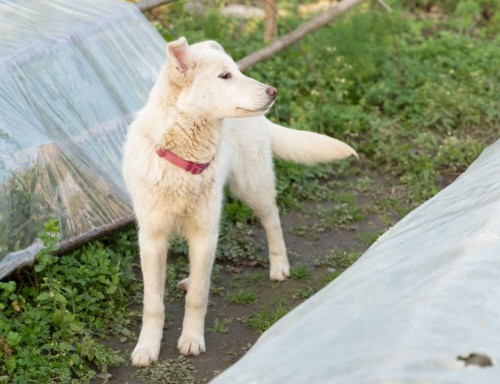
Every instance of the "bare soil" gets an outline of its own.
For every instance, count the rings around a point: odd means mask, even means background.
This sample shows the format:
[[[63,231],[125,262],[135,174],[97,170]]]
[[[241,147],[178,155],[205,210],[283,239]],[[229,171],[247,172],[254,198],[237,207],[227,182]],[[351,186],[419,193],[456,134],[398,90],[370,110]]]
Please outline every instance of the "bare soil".
[[[207,352],[197,357],[181,357],[176,347],[181,328],[184,311],[182,298],[166,304],[166,320],[159,362],[150,368],[138,369],[128,365],[109,369],[109,374],[98,378],[95,383],[172,383],[179,384],[208,382],[238,360],[256,341],[261,334],[249,325],[249,318],[266,310],[271,313],[279,305],[291,310],[327,284],[353,260],[342,260],[342,255],[362,254],[373,240],[399,218],[397,213],[373,210],[376,193],[370,192],[356,194],[356,203],[364,213],[362,219],[336,226],[328,223],[318,212],[327,212],[334,202],[305,202],[301,208],[281,215],[285,238],[292,266],[302,265],[307,273],[297,273],[295,277],[279,283],[269,281],[266,267],[258,264],[254,265],[217,264],[207,316],[205,333]],[[104,342],[115,349],[121,350],[128,360],[136,340],[130,340],[124,343],[112,339]],[[257,294],[255,302],[244,304],[235,303],[231,299],[233,292],[249,292]],[[255,224],[256,241],[263,241],[265,235],[259,225]],[[139,320],[134,330],[137,336],[141,327]],[[391,190],[391,186],[386,186],[385,190]]]

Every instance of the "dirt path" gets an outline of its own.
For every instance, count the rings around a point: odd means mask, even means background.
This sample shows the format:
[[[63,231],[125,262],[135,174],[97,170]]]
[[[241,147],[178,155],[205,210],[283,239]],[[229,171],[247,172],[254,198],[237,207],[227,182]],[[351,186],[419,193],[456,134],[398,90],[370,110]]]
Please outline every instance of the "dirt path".
[[[326,285],[368,248],[369,244],[392,223],[398,219],[396,213],[372,209],[376,202],[371,194],[358,193],[355,200],[355,207],[348,204],[339,208],[337,202],[304,203],[301,209],[282,214],[282,222],[292,267],[292,278],[282,283],[270,282],[267,277],[267,268],[259,265],[250,266],[246,265],[216,264],[206,323],[206,338],[207,352],[197,357],[181,358],[175,345],[181,332],[182,317],[184,312],[182,297],[166,304],[167,318],[159,363],[149,368],[139,369],[129,366],[112,368],[109,375],[94,382],[129,383],[167,383],[178,384],[207,382],[238,360],[257,340],[263,329]],[[117,340],[108,340],[106,344],[123,351],[128,357],[135,344],[135,339],[122,344]],[[255,239],[260,242],[265,236],[257,223],[255,229]],[[137,335],[140,329],[138,324],[133,330]],[[351,219],[339,220],[343,215]]]

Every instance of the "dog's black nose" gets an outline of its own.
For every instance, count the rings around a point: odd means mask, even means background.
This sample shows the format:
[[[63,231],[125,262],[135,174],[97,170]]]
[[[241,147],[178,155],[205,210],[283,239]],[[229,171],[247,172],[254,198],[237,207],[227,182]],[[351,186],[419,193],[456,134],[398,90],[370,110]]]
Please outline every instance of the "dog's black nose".
[[[266,93],[270,96],[274,98],[276,97],[278,92],[276,88],[272,87],[268,87],[266,90]]]

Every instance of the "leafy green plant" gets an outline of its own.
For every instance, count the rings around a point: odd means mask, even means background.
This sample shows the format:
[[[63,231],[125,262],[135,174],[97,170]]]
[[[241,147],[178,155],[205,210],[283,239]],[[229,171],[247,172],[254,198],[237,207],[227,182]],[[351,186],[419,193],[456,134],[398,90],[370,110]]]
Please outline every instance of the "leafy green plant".
[[[244,223],[236,222],[223,218],[219,238],[217,253],[217,257],[219,260],[236,261],[247,260],[256,261],[262,263],[267,263],[267,255],[265,254],[263,241],[257,241],[254,228]]]
[[[11,252],[23,249],[31,244],[36,236],[36,231],[42,229],[44,221],[47,218],[40,208],[44,206],[44,196],[39,194],[36,189],[39,176],[37,167],[31,166],[24,170],[18,170],[17,173],[12,173],[8,180],[0,183],[0,258]],[[0,129],[0,142],[9,140],[9,136]],[[10,174],[6,169],[4,164],[0,161],[0,171]],[[29,222],[29,226],[25,225]]]
[[[42,242],[44,246],[38,253],[36,256],[36,264],[34,267],[35,272],[42,272],[48,267],[53,264],[57,261],[57,257],[53,256],[53,254],[58,248],[58,243],[60,230],[57,219],[51,219],[44,224],[44,231],[38,233],[38,237]]]
[[[290,271],[290,278],[295,279],[302,279],[306,278],[310,276],[310,272],[305,265],[301,264],[296,264],[291,266]]]
[[[496,139],[500,120],[498,97],[500,80],[500,54],[497,37],[490,32],[498,28],[498,0],[399,0],[392,3],[393,12],[382,12],[378,4],[367,3],[283,51],[276,56],[249,69],[247,75],[280,88],[279,98],[270,115],[271,119],[296,128],[318,131],[345,140],[356,148],[363,158],[360,162],[349,161],[319,166],[307,167],[282,161],[275,161],[279,206],[283,209],[299,208],[304,200],[331,200],[335,205],[316,229],[340,228],[351,229],[364,218],[354,198],[337,201],[333,198],[331,180],[378,172],[390,175],[398,184],[398,199],[386,199],[401,216],[438,192],[442,186],[442,174],[455,175],[465,169],[488,143]],[[244,22],[235,18],[215,15],[218,2],[214,6],[203,18],[184,15],[182,5],[172,5],[168,10],[172,23],[166,37],[186,35],[190,41],[216,38],[236,60],[261,47],[262,22],[256,21]],[[229,195],[219,243],[218,256],[220,260],[233,261],[250,258],[266,263],[263,244],[255,245],[255,235],[244,223],[255,220],[247,207]],[[298,24],[303,16],[297,16],[299,2],[284,2],[279,4],[290,13],[278,20],[281,32]],[[408,11],[419,13],[417,18],[408,16]],[[224,34],[217,26],[225,24]],[[303,226],[298,232],[306,234]],[[434,17],[436,13],[447,17]]]
[[[77,378],[79,382],[87,382],[99,371],[106,371],[109,366],[124,363],[124,358],[98,340],[108,335],[116,335],[125,340],[133,335],[128,328],[133,314],[128,308],[128,303],[138,286],[132,271],[131,250],[126,246],[135,243],[132,231],[121,233],[106,246],[101,242],[94,243],[63,257],[53,256],[59,231],[58,222],[51,220],[45,224],[45,231],[39,235],[46,247],[37,255],[37,262],[33,273],[28,270],[21,273],[20,278],[0,283],[0,335],[6,335],[0,339],[0,375],[6,375],[11,383],[48,382],[71,382]]]
[[[366,3],[270,59],[251,68],[246,74],[280,89],[279,97],[269,117],[281,124],[324,133],[352,144],[362,156],[360,161],[346,161],[311,167],[276,160],[278,203],[282,210],[301,208],[305,200],[329,203],[315,212],[316,224],[308,227],[297,222],[297,234],[307,236],[329,229],[350,230],[359,227],[359,222],[378,216],[386,226],[439,191],[444,176],[452,178],[468,167],[486,145],[498,139],[500,120],[499,87],[500,81],[500,0],[396,0],[391,2],[393,13],[383,12],[375,1]],[[142,290],[132,270],[138,253],[135,231],[121,232],[63,257],[54,257],[58,231],[56,222],[49,222],[40,236],[46,244],[33,270],[26,270],[0,284],[0,382],[89,382],[96,373],[122,361],[121,355],[100,343],[100,338],[115,334],[123,341],[133,337],[129,328],[138,317],[128,307],[139,300]],[[262,47],[262,20],[245,21],[218,15],[217,8],[224,1],[216,0],[204,17],[186,14],[183,2],[175,2],[164,8],[170,25],[153,22],[168,40],[185,34],[191,42],[216,38],[236,60]],[[249,209],[228,194],[221,225],[218,253],[218,262],[268,264],[265,246]],[[137,378],[147,382],[192,382],[194,370],[184,359],[161,362],[151,368],[138,371]],[[187,244],[180,239],[172,244],[167,275],[167,300],[178,300],[184,295],[174,287],[178,279],[187,276]],[[315,264],[336,270],[325,275],[325,283],[334,279],[358,258],[361,252],[336,249]],[[23,202],[19,218],[33,217],[30,180],[21,177],[4,186],[14,200]],[[264,309],[242,320],[258,332],[263,332],[290,309],[279,301],[272,309]],[[280,34],[298,25],[305,17],[298,15],[297,8],[303,1],[279,1],[279,6],[289,12],[278,19]],[[370,245],[381,233],[379,228],[357,232],[355,239]],[[2,238],[1,243],[15,250],[22,244],[27,234],[20,232],[15,236]],[[248,283],[267,282],[267,271],[242,276]],[[303,286],[291,292],[299,299],[307,298],[312,291]],[[15,217],[0,217],[1,228],[15,227]],[[225,332],[225,320],[216,320],[211,328],[215,332]],[[295,278],[307,274],[300,266],[291,270]],[[221,278],[213,288],[218,293],[225,292]],[[286,284],[272,283],[271,295]],[[368,201],[369,208],[358,209],[360,201]],[[351,187],[349,182],[364,179],[364,183]],[[11,204],[3,197],[0,206]]]
[[[248,222],[253,221],[254,218],[252,210],[245,204],[239,200],[234,198],[228,188],[226,191],[226,201],[224,207],[224,216],[232,222]]]
[[[195,382],[193,374],[196,370],[194,366],[185,357],[181,356],[178,358],[159,361],[148,367],[139,369],[133,376],[147,384],[151,384],[160,382],[167,384],[191,384]]]

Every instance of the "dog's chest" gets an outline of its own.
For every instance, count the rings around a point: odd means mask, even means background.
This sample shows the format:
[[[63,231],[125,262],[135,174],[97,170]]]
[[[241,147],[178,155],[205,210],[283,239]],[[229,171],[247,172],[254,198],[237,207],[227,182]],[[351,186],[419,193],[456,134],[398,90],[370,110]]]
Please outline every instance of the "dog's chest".
[[[174,165],[161,162],[167,162],[161,158],[160,164],[156,164],[156,170],[153,166],[149,175],[146,175],[148,185],[151,192],[161,205],[166,206],[173,215],[181,214],[182,215],[188,214],[198,209],[199,207],[209,203],[216,193],[217,184],[216,171],[217,164],[215,162],[210,164],[201,174],[194,175]]]
[[[165,220],[179,222],[188,216],[192,216],[198,212],[204,214],[218,209],[222,195],[223,186],[228,173],[228,153],[225,140],[221,141],[209,166],[200,174],[193,174],[171,163],[157,154],[154,150],[154,142],[137,130],[132,132],[127,142],[125,151],[124,172],[128,188],[134,200],[134,205],[144,206],[147,211],[154,211],[165,217]],[[184,156],[180,152],[178,156]]]

